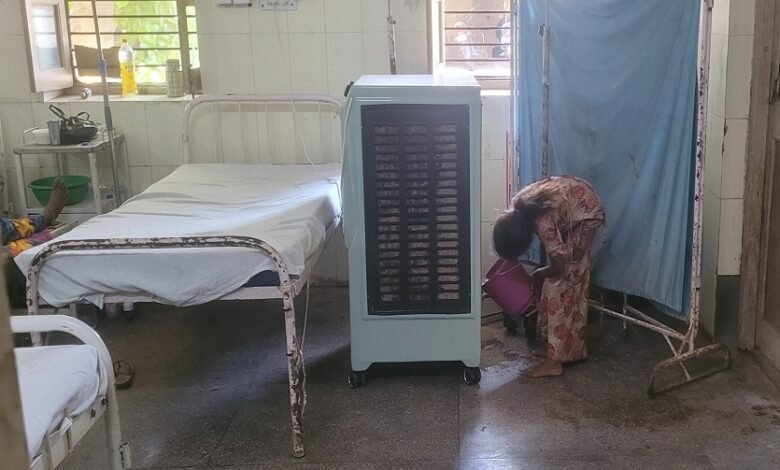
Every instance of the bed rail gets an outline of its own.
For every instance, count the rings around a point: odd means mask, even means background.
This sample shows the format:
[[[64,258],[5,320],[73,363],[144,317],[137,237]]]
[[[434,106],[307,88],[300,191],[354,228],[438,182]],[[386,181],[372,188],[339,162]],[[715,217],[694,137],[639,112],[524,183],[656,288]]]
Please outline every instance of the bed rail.
[[[254,104],[267,105],[272,103],[297,105],[302,104],[315,104],[328,106],[340,113],[342,106],[342,101],[327,95],[313,94],[225,94],[223,95],[203,95],[189,102],[184,112],[182,123],[182,153],[183,163],[191,163],[190,144],[192,117],[194,110],[204,105],[225,104]]]
[[[302,434],[302,417],[305,405],[304,367],[300,345],[297,333],[294,304],[295,291],[288,269],[280,253],[268,243],[252,237],[240,236],[200,236],[196,237],[129,238],[59,241],[48,244],[36,254],[32,261],[27,274],[27,306],[29,315],[37,315],[39,311],[39,279],[40,273],[47,260],[58,253],[65,252],[90,251],[110,249],[119,250],[130,249],[222,248],[246,248],[255,250],[269,256],[275,264],[280,283],[278,287],[283,304],[286,336],[286,352],[288,364],[289,391],[292,427],[293,456],[304,457],[304,448]]]
[[[228,298],[247,300],[273,298],[282,300],[287,344],[286,352],[288,364],[289,395],[292,430],[293,456],[304,457],[304,447],[301,428],[303,410],[305,405],[304,370],[302,355],[295,321],[294,298],[307,281],[310,270],[319,255],[319,250],[310,266],[307,259],[307,268],[300,278],[291,279],[288,269],[279,252],[266,242],[251,237],[231,236],[203,236],[199,237],[133,238],[117,238],[111,239],[55,241],[48,243],[34,257],[27,271],[27,306],[29,315],[39,314],[39,277],[44,265],[52,256],[64,253],[109,250],[200,248],[247,248],[263,253],[274,261],[280,282],[273,297],[266,295],[271,288],[248,288],[240,290],[243,294]],[[182,140],[183,162],[190,163],[191,127],[195,110],[205,105],[239,104],[238,112],[242,113],[241,104],[254,105],[265,105],[265,112],[269,111],[268,104],[289,104],[316,105],[316,112],[322,115],[325,108],[338,115],[342,106],[342,102],[330,96],[313,94],[275,95],[208,95],[197,98],[188,104],[183,115]],[[293,112],[294,133],[296,137],[304,132],[296,125],[295,111]],[[328,128],[320,124],[320,133],[325,128],[330,132],[340,131],[340,126]],[[310,112],[305,109],[297,112],[302,114]],[[223,126],[225,121],[217,124]],[[255,110],[248,112],[261,113]]]
[[[65,315],[41,315],[39,316],[14,316],[10,317],[12,332],[17,333],[26,333],[37,334],[47,332],[61,332],[66,333],[76,338],[85,344],[95,348],[106,375],[100,378],[101,382],[106,384],[106,435],[109,452],[110,469],[115,470],[121,470],[130,466],[129,446],[122,442],[118,406],[116,395],[112,360],[109,352],[105,344],[97,333],[87,325],[79,320]]]

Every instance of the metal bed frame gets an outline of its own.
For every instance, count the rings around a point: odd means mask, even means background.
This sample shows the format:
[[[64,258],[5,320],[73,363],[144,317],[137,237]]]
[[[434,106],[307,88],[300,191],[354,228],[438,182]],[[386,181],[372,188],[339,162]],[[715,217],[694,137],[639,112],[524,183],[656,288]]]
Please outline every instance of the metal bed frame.
[[[140,238],[117,238],[97,240],[74,240],[50,243],[34,257],[27,275],[27,305],[29,314],[36,315],[39,310],[39,275],[45,264],[53,255],[70,252],[105,250],[166,249],[248,248],[268,256],[274,261],[279,278],[279,286],[253,287],[242,287],[218,300],[252,300],[281,299],[285,318],[286,352],[287,356],[293,455],[299,458],[305,455],[302,433],[302,416],[306,401],[304,383],[305,374],[300,341],[297,334],[294,299],[309,281],[313,269],[322,252],[340,223],[340,213],[327,228],[326,238],[316,251],[306,260],[304,272],[299,276],[290,276],[289,271],[279,252],[267,243],[256,238],[240,236],[219,236]],[[291,104],[294,115],[296,103],[315,103],[320,113],[322,104],[340,113],[341,102],[329,96],[313,94],[296,94],[292,95],[210,95],[202,96],[190,102],[184,112],[182,132],[183,158],[184,163],[190,163],[190,126],[193,110],[204,105],[239,104],[246,103],[267,105],[271,103]],[[131,294],[111,293],[106,298],[106,303],[157,302],[143,294]]]
[[[98,359],[106,372],[106,377],[102,378],[107,384],[105,395],[99,395],[91,407],[73,418],[71,424],[49,434],[45,438],[37,456],[31,461],[30,470],[54,470],[96,422],[103,418],[106,426],[106,438],[110,470],[122,470],[131,467],[129,446],[126,442],[122,443],[118,408],[111,357],[104,343],[96,332],[81,321],[65,315],[42,315],[38,316],[14,316],[10,317],[12,332],[20,333],[64,332],[78,339],[83,343],[93,347],[98,352]]]

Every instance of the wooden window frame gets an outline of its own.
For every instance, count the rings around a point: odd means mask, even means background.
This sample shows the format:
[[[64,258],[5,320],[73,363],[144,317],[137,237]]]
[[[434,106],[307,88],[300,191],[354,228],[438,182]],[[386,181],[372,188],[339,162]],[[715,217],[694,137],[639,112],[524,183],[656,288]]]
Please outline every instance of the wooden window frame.
[[[70,45],[67,25],[65,0],[23,0],[23,10],[25,17],[25,33],[27,41],[28,62],[31,76],[32,88],[34,92],[41,92],[56,91],[72,87],[74,82],[73,68],[70,53]],[[50,6],[55,7],[58,44],[60,55],[61,67],[47,70],[41,69],[38,62],[38,56],[35,44],[35,27],[32,12],[35,6]]]

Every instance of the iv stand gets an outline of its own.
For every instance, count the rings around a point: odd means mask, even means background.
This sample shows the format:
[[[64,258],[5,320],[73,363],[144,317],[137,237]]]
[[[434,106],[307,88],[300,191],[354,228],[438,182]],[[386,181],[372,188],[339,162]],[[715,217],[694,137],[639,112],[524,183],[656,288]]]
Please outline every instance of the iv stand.
[[[541,165],[542,179],[550,177],[549,170],[549,120],[550,80],[550,36],[549,13],[549,0],[546,3],[545,23],[540,28],[540,34],[542,37],[543,48],[542,61],[543,66],[542,77],[543,92],[542,105],[542,131],[541,154],[542,161]]]
[[[397,74],[396,42],[396,38],[395,29],[396,21],[392,14],[392,9],[391,0],[388,0],[388,14],[387,18],[388,28],[389,53],[390,69],[390,73],[393,75]]]
[[[92,8],[94,13],[93,17],[97,43],[98,62],[97,64],[103,89],[103,98],[105,121],[108,136],[112,167],[112,173],[114,189],[114,197],[117,202],[117,206],[123,202],[122,197],[122,192],[119,186],[119,179],[118,168],[116,160],[116,150],[115,133],[109,99],[109,92],[107,74],[107,67],[101,40],[96,0],[91,0]],[[93,191],[99,191],[99,188],[93,187]]]

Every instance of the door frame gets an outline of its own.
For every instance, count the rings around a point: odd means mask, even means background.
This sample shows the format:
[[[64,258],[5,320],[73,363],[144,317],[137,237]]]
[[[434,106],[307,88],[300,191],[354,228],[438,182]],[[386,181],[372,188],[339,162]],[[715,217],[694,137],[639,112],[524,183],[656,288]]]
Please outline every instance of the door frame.
[[[740,276],[740,300],[738,345],[740,349],[750,350],[756,346],[759,335],[772,334],[767,328],[772,328],[780,339],[780,333],[763,321],[769,218],[769,203],[773,186],[772,167],[777,140],[772,137],[770,120],[772,104],[780,98],[780,0],[755,0],[755,30],[753,46],[753,55],[744,199],[744,211]],[[775,351],[764,351],[767,355],[771,354],[775,363],[780,365],[780,341]]]

